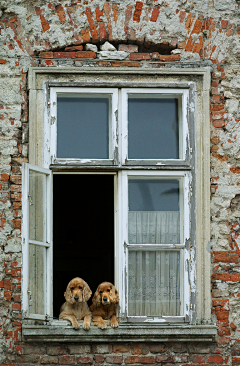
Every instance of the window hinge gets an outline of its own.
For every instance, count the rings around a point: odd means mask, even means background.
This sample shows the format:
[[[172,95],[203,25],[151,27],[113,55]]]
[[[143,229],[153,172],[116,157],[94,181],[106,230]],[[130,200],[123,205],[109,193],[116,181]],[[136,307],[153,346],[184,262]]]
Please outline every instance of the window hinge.
[[[30,206],[31,205],[33,205],[33,203],[31,195],[29,194],[28,196]]]
[[[29,289],[27,292],[29,297],[29,302],[33,301],[32,300],[32,293]]]

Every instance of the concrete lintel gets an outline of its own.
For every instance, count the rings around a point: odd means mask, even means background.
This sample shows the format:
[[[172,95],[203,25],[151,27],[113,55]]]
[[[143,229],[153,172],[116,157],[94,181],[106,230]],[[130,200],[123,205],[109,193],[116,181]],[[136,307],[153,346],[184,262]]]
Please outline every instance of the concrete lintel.
[[[165,67],[161,69],[155,69],[138,68],[132,67],[130,68],[126,67],[116,68],[112,67],[112,68],[107,67],[95,68],[83,67],[79,68],[75,67],[61,67],[41,68],[35,67],[29,68],[28,89],[36,89],[36,80],[37,74],[53,75],[60,74],[68,75],[72,74],[76,75],[80,74],[104,74],[102,75],[111,74],[117,74],[122,75],[126,74],[159,75],[200,75],[205,76],[205,79],[209,79],[209,76],[212,70],[209,66],[201,66],[197,68],[189,67],[183,67],[185,68],[177,67]]]

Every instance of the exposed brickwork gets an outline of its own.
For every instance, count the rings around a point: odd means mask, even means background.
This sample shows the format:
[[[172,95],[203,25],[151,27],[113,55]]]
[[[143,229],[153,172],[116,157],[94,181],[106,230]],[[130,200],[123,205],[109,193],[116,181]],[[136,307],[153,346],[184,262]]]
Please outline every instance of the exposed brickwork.
[[[103,346],[99,344],[95,345],[68,345],[67,347],[56,344],[50,347],[46,345],[30,345],[22,348],[18,348],[18,353],[14,361],[20,364],[29,362],[40,365],[42,364],[47,365],[53,364],[68,365],[96,365],[100,364],[107,365],[133,365],[137,364],[144,365],[152,365],[159,364],[168,365],[179,364],[190,365],[194,364],[203,365],[203,364],[228,365],[229,358],[226,354],[222,354],[220,349],[215,346],[206,344],[193,344],[191,345],[183,343],[179,347],[174,343],[159,343],[152,345],[151,343],[137,344],[126,343],[122,344],[116,344]],[[234,349],[234,357],[237,359],[239,355],[239,349]],[[137,354],[134,350],[138,348]]]
[[[48,365],[53,364],[72,365],[129,365],[133,364],[152,365],[240,365],[239,281],[240,231],[240,192],[239,183],[240,171],[239,156],[240,134],[239,88],[240,80],[239,62],[240,54],[239,38],[240,28],[237,1],[218,0],[211,5],[204,1],[180,1],[162,2],[157,0],[151,1],[108,2],[104,1],[42,2],[14,2],[6,0],[0,11],[0,69],[2,78],[0,82],[1,155],[0,176],[0,293],[2,305],[0,311],[0,365]],[[183,67],[187,61],[194,67],[198,67],[200,61],[213,67],[210,98],[211,134],[211,205],[212,289],[212,314],[218,330],[216,342],[211,344],[160,343],[78,344],[25,344],[21,337],[21,214],[21,194],[22,190],[21,169],[22,162],[28,162],[28,101],[27,80],[29,66],[44,67],[69,65],[73,67],[131,67],[146,68]],[[99,60],[100,45],[107,40],[113,43],[118,51],[128,53],[126,58]],[[98,52],[86,51],[86,43],[97,45]]]

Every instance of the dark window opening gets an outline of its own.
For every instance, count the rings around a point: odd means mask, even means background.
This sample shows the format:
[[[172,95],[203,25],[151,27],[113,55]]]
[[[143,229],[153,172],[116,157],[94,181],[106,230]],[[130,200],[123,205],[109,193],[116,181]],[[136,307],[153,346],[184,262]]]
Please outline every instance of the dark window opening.
[[[108,281],[114,283],[114,179],[113,175],[88,174],[60,174],[54,175],[53,182],[53,294],[53,316],[58,319],[61,305],[65,302],[64,293],[70,280],[75,277],[80,277],[87,282],[91,289],[93,294],[100,283],[104,281]],[[91,299],[87,302],[91,305]]]

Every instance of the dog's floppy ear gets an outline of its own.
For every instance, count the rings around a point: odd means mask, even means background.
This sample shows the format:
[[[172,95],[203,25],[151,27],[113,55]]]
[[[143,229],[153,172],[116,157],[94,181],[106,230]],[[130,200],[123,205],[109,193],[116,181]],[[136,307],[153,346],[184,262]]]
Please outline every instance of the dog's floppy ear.
[[[84,281],[83,280],[84,284],[83,295],[83,300],[84,302],[88,301],[92,294],[92,292],[90,288],[86,282]]]
[[[110,298],[112,303],[118,304],[119,302],[119,298],[117,288],[116,290],[115,286],[112,285],[112,288],[110,292]]]
[[[101,300],[100,295],[98,288],[97,289],[93,297],[92,302],[95,306],[97,306],[101,304]]]
[[[67,302],[71,304],[75,303],[74,302],[74,298],[73,300],[72,294],[70,289],[70,285],[71,281],[70,281],[67,287],[66,292],[64,292],[64,296],[66,301]]]

